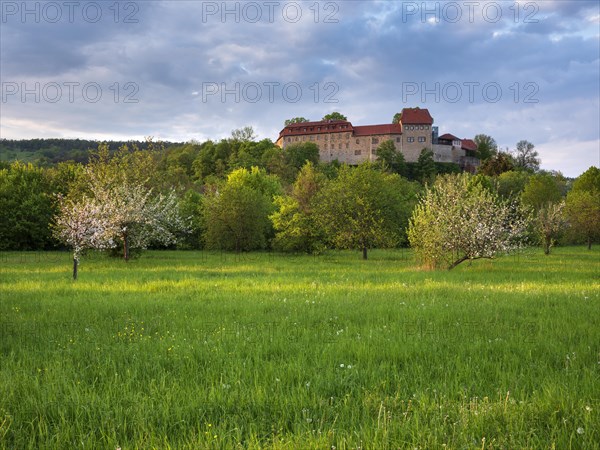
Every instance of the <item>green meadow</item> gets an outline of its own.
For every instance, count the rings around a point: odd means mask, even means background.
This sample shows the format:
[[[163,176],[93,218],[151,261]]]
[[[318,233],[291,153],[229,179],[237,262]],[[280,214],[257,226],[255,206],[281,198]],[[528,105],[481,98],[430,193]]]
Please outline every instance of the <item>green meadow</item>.
[[[598,449],[600,437],[600,250],[565,246],[545,256],[539,248],[496,259],[460,265],[453,271],[427,271],[417,268],[409,251],[372,251],[364,262],[358,252],[331,252],[321,256],[154,251],[127,263],[93,253],[82,259],[78,281],[71,280],[72,262],[68,253],[0,253],[0,448],[7,449],[492,449]]]

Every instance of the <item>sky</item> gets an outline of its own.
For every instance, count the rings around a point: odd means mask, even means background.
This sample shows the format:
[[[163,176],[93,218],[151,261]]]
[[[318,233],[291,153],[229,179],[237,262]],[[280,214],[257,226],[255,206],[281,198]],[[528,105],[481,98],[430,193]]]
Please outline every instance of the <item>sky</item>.
[[[465,139],[481,133],[493,136],[501,149],[514,149],[523,138],[535,144],[544,168],[575,178],[592,165],[600,166],[600,1],[477,1],[437,2],[377,1],[247,1],[241,2],[159,1],[88,1],[1,1],[0,38],[0,137],[10,139],[47,138],[53,137],[116,140],[153,138],[166,141],[215,140],[230,136],[232,130],[252,125],[259,139],[276,139],[286,119],[301,116],[314,121],[333,111],[340,111],[355,125],[390,123],[394,114],[406,107],[428,108],[440,133],[450,133]]]

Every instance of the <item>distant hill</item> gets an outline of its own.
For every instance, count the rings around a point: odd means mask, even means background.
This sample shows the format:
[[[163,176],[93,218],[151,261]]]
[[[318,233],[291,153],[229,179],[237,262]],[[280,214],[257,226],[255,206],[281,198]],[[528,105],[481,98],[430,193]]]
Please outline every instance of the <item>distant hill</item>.
[[[17,160],[25,162],[29,162],[36,163],[42,166],[51,166],[66,161],[74,161],[82,163],[87,163],[90,150],[95,150],[102,141],[75,139],[63,139],[51,138],[49,139],[38,139],[18,140],[0,139],[0,161],[9,162]],[[133,141],[107,141],[111,151],[115,151],[124,144],[131,146],[135,143],[140,149],[148,148],[145,141]],[[167,148],[176,145],[181,145],[181,143],[161,142]]]

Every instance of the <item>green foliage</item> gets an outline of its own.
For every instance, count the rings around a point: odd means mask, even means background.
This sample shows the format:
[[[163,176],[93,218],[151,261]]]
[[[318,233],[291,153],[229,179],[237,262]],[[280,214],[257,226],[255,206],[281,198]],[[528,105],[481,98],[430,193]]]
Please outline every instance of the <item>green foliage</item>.
[[[488,135],[483,134],[479,134],[474,137],[474,141],[477,146],[478,156],[481,161],[484,161],[492,157],[498,153],[498,149],[496,141],[492,137]]]
[[[284,125],[287,126],[292,124],[309,122],[310,120],[303,117],[296,117],[289,119],[285,120]]]
[[[334,120],[341,120],[346,121],[347,119],[347,117],[338,112],[333,112],[328,114],[327,114],[321,119],[325,121],[330,120],[336,121]]]
[[[159,162],[157,166],[158,170],[164,173],[165,183],[171,186],[176,186],[181,189],[187,190],[193,186],[194,176],[195,171],[193,165],[195,160],[198,156],[202,147],[199,143],[191,142],[186,144],[178,146],[174,146],[166,149],[163,154],[159,156]]]
[[[203,241],[204,226],[203,219],[203,196],[196,191],[189,189],[183,196],[179,202],[179,213],[185,223],[189,225],[186,233],[180,233],[177,244],[178,248],[185,249],[200,249],[204,248]]]
[[[15,161],[30,162],[42,167],[53,167],[63,162],[74,162],[84,164],[88,162],[89,153],[96,150],[101,142],[92,140],[51,138],[49,139],[30,139],[18,140],[0,139],[0,161]],[[136,146],[143,150],[147,149],[148,141],[110,141],[106,143],[109,146],[111,153],[124,146]],[[169,142],[164,143],[165,148],[182,144],[177,144]]]
[[[593,244],[591,243],[600,241],[600,169],[592,166],[574,181],[572,190],[567,194],[566,205],[566,209],[569,222],[573,231],[587,242],[589,250]]]
[[[484,189],[491,192],[494,192],[495,188],[492,181],[491,177],[481,174],[477,174],[469,177],[468,188],[470,190],[475,190]]]
[[[382,165],[384,169],[402,176],[406,176],[407,168],[403,154],[397,150],[393,140],[385,140],[377,147],[376,153],[378,160]]]
[[[245,126],[244,128],[232,130],[231,135],[233,140],[243,142],[255,141],[256,136],[252,126]]]
[[[54,247],[56,243],[52,236],[50,225],[56,210],[53,194],[56,190],[50,172],[29,163],[14,162],[6,169],[0,169],[0,250],[25,250],[44,249]]]
[[[275,202],[278,210],[270,216],[276,233],[273,245],[276,250],[291,251],[297,251],[309,253],[320,253],[324,248],[325,236],[324,231],[319,225],[314,214],[315,198],[327,180],[325,176],[316,170],[312,163],[307,162],[300,172],[290,195],[276,197]]]
[[[544,205],[549,202],[556,203],[560,201],[562,197],[562,193],[564,189],[564,182],[562,179],[550,174],[535,174],[530,177],[521,195],[521,201],[526,205],[532,207],[536,212]]]
[[[430,183],[434,180],[436,172],[436,167],[433,156],[433,151],[424,148],[421,150],[415,169],[416,173],[415,174],[417,180],[424,184]]]
[[[511,171],[515,168],[515,164],[512,156],[508,153],[501,151],[493,155],[484,161],[482,163],[479,167],[478,172],[488,176],[497,176],[505,172]]]
[[[338,248],[362,250],[364,259],[367,259],[367,250],[377,247],[393,247],[401,244],[404,237],[404,229],[407,224],[416,190],[413,184],[395,174],[386,174],[376,170],[370,163],[364,163],[355,168],[342,166],[336,179],[329,181],[320,192],[316,201],[316,208],[317,221],[325,231],[331,244]]]
[[[501,173],[495,180],[497,193],[505,199],[514,198],[519,198],[529,180],[530,176],[529,172],[509,170],[509,171]]]
[[[458,164],[454,163],[448,163],[436,162],[435,165],[435,172],[437,175],[448,174],[457,174],[462,172],[462,170]]]
[[[273,233],[269,216],[274,210],[273,198],[281,193],[281,188],[276,177],[268,174],[262,169],[254,167],[250,171],[242,168],[233,171],[228,177],[226,182],[205,196],[203,218],[205,226],[204,239],[207,248],[240,251],[246,251],[266,248]]]
[[[304,166],[307,161],[315,165],[319,163],[319,148],[314,142],[305,142],[303,143],[293,144],[286,147],[284,151],[285,159],[285,163],[298,171]]]
[[[395,114],[394,115],[392,120],[392,124],[397,124],[401,121],[400,120],[402,114],[399,112]]]
[[[227,140],[222,140],[216,144],[212,141],[208,141],[202,144],[199,154],[192,164],[194,171],[194,177],[201,182],[210,175],[215,175],[218,177],[224,177],[229,170],[229,163],[231,156],[234,152],[233,146],[234,142]]]
[[[574,191],[600,192],[600,169],[596,167],[592,166],[582,174],[574,181],[572,189]]]

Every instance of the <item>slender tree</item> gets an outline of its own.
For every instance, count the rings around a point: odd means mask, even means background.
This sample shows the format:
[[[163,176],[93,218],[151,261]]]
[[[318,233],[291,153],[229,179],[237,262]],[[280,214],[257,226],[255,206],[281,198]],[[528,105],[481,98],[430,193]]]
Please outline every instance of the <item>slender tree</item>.
[[[559,202],[548,202],[540,208],[537,214],[535,225],[541,240],[545,255],[549,255],[551,247],[555,245],[555,241],[566,226],[565,207],[565,202],[563,200]]]

